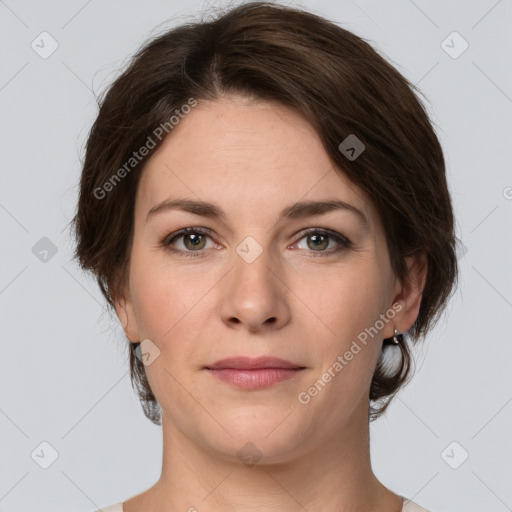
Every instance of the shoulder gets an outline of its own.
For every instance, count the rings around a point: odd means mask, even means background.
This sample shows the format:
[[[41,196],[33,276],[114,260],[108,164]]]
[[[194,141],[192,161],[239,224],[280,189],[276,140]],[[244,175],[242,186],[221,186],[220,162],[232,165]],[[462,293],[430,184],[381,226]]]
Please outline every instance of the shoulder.
[[[123,503],[121,502],[119,503],[113,504],[102,508],[95,511],[93,512],[123,512]]]
[[[426,509],[411,501],[404,497],[403,498],[404,500],[404,504],[401,512],[431,512]]]

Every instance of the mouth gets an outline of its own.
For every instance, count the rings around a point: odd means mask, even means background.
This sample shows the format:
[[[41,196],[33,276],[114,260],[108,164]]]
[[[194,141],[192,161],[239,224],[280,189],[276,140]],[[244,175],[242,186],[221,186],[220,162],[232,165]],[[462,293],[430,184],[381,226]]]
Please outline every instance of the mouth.
[[[220,360],[213,364],[205,367],[206,369],[211,370],[229,369],[244,370],[278,369],[292,370],[306,368],[285,360],[274,357],[265,356],[254,358],[240,356],[238,357],[233,357]]]
[[[204,367],[211,375],[225,383],[233,386],[245,389],[253,390],[266,388],[281,382],[291,379],[307,368],[279,358],[263,356],[258,358],[236,357],[221,360],[211,365]]]

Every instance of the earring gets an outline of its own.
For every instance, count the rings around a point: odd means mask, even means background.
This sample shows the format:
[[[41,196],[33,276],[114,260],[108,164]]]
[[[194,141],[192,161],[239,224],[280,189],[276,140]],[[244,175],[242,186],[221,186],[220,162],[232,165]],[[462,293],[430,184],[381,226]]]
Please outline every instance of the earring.
[[[395,344],[398,344],[402,342],[403,340],[403,334],[399,334],[398,330],[395,327],[394,331],[394,335],[392,339]]]
[[[384,344],[386,345],[390,344],[395,345],[399,345],[403,340],[403,334],[400,334],[398,330],[395,327],[394,331],[394,335],[390,338],[387,338],[383,340]]]
[[[404,339],[403,334],[400,334],[397,329],[394,329],[394,334],[392,337],[383,339],[383,346],[379,356],[378,367],[379,365],[380,370],[385,376],[390,377],[394,376],[401,367],[406,347],[404,343],[402,343]],[[388,346],[397,347],[399,350],[391,348]]]

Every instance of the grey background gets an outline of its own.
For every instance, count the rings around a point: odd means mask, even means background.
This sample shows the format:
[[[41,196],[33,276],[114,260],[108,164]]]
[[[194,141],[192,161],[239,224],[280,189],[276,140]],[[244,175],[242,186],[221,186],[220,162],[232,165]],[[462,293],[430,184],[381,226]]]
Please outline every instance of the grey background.
[[[95,95],[104,89],[146,37],[188,20],[209,6],[206,2],[148,1],[80,0],[47,2],[0,0],[0,138],[1,142],[0,223],[1,229],[0,302],[2,349],[0,360],[0,512],[88,511],[123,500],[151,486],[160,476],[161,431],[146,419],[129,383],[128,362],[121,326],[108,318],[97,284],[71,261],[73,247],[66,227],[74,212],[83,144],[96,112]],[[512,507],[512,398],[510,321],[512,317],[511,228],[512,207],[511,142],[512,85],[511,58],[512,1],[333,1],[304,1],[301,5],[329,18],[370,41],[409,79],[419,85],[430,102],[427,106],[443,145],[460,238],[461,283],[443,318],[422,349],[416,351],[417,373],[410,385],[401,392],[385,417],[371,426],[373,470],[385,485],[435,512],[511,511]],[[45,60],[30,46],[45,30],[59,43],[56,51]],[[45,441],[58,452],[58,458],[47,470],[40,467],[52,454]],[[445,39],[455,30],[470,46],[455,59],[464,42],[455,36]],[[459,466],[466,451],[470,456]]]

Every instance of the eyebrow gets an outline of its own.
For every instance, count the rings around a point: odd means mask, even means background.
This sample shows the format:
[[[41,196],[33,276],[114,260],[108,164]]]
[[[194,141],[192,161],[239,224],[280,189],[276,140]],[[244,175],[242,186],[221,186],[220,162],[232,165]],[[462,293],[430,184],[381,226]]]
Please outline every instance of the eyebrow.
[[[295,203],[283,209],[280,214],[278,219],[300,219],[312,216],[325,214],[333,211],[340,210],[349,211],[356,215],[363,224],[367,227],[370,225],[368,219],[363,212],[351,204],[341,200],[327,200],[323,201],[304,201]],[[212,203],[197,200],[187,199],[167,199],[151,208],[148,212],[146,221],[157,214],[167,211],[176,209],[213,219],[218,219],[225,223],[227,217],[225,212],[218,206]]]

